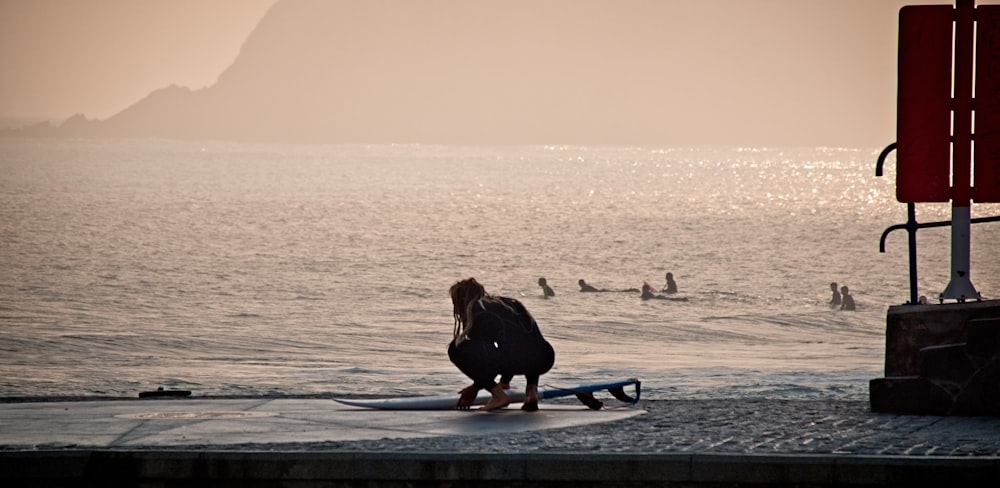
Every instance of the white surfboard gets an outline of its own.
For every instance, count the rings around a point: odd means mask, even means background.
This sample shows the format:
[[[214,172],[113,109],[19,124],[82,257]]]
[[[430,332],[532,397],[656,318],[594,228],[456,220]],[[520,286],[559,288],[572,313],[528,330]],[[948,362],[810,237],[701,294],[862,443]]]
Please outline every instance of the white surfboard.
[[[391,410],[441,410],[454,409],[458,399],[458,393],[451,395],[422,396],[370,399],[358,399],[334,398],[333,400],[345,405],[374,409]],[[570,388],[562,388],[550,386],[539,387],[539,398],[543,399],[560,397],[581,394],[586,395],[603,390],[607,390],[620,400],[633,404],[639,401],[641,383],[637,378],[624,381],[610,383],[587,385],[582,385]],[[472,405],[485,405],[492,396],[487,392],[481,391]],[[510,391],[508,395],[513,403],[522,403],[525,399],[524,393]],[[634,398],[624,393],[624,388],[634,384],[635,392]]]

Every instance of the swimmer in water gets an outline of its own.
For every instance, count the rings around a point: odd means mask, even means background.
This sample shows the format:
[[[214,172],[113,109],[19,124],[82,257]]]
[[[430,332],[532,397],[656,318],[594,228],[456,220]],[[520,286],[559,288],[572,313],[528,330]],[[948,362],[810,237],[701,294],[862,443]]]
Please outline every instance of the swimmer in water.
[[[547,279],[541,276],[538,280],[538,284],[542,289],[544,298],[549,298],[556,296],[553,290],[547,283]]]

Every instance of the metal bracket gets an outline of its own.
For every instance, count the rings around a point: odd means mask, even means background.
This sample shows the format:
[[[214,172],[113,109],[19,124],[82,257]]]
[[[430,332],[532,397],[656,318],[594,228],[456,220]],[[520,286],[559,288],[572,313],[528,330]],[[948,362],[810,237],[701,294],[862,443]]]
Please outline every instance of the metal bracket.
[[[919,304],[917,280],[917,259],[916,230],[923,228],[951,226],[952,221],[942,221],[923,223],[917,223],[915,215],[915,203],[909,202],[907,206],[907,223],[894,225],[887,228],[881,236],[879,244],[879,253],[885,253],[885,244],[888,234],[896,230],[907,230],[908,236],[910,291],[910,300],[907,305]],[[876,165],[875,176],[879,177],[883,176],[883,168],[885,160],[890,153],[897,148],[895,142],[885,148],[879,155]],[[970,219],[970,223],[1000,222],[1000,216],[995,216]],[[974,297],[979,301],[982,297]]]

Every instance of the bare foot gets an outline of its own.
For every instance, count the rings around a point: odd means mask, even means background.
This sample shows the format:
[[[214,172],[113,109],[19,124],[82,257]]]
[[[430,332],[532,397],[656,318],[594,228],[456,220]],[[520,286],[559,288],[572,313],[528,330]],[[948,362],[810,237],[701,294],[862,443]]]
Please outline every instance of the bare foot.
[[[509,397],[500,385],[498,385],[491,390],[492,397],[487,404],[480,408],[480,410],[489,411],[500,409],[508,406],[511,402]]]
[[[521,408],[524,411],[533,412],[539,409],[538,405],[538,401],[537,386],[532,385],[526,388],[526,398]]]
[[[456,408],[465,410],[470,408],[471,405],[475,402],[479,389],[473,384],[460,391],[460,396],[456,404]]]

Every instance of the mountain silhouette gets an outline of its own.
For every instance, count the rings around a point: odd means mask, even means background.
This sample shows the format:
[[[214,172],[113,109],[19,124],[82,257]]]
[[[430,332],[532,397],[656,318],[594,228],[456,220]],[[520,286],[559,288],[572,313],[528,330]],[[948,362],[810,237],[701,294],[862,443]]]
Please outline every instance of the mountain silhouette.
[[[670,16],[670,2],[633,0],[609,1],[565,0],[490,2],[459,0],[424,0],[417,2],[385,0],[278,0],[247,39],[234,63],[210,87],[194,90],[174,85],[158,90],[106,120],[90,120],[80,114],[55,127],[45,123],[11,131],[7,135],[94,137],[142,137],[300,143],[578,144],[638,144],[654,142],[700,142],[683,139],[688,132],[735,129],[735,121],[719,116],[714,106],[759,104],[763,114],[768,104],[743,98],[728,102],[724,93],[711,94],[711,87],[719,82],[717,71],[707,72],[709,66],[745,64],[746,46],[718,47],[713,51],[732,58],[705,60],[695,57],[691,43],[713,44],[710,33],[694,39],[691,29],[665,28]]]

